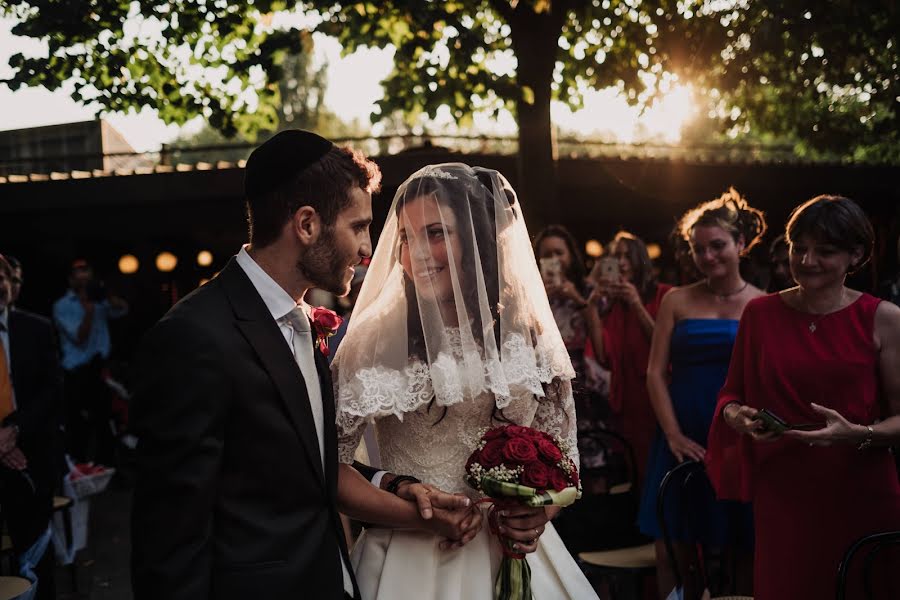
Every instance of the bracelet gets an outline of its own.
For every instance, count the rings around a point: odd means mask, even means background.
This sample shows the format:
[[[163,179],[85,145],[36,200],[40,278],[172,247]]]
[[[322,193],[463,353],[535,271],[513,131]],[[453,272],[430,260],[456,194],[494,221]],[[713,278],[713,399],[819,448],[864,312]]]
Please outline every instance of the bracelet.
[[[857,450],[861,451],[868,449],[872,445],[874,434],[874,430],[872,426],[866,425],[867,435],[865,439],[857,446]]]
[[[388,492],[396,495],[399,487],[402,483],[406,482],[411,483],[421,483],[421,481],[413,476],[405,475],[397,475],[388,483],[384,489]]]

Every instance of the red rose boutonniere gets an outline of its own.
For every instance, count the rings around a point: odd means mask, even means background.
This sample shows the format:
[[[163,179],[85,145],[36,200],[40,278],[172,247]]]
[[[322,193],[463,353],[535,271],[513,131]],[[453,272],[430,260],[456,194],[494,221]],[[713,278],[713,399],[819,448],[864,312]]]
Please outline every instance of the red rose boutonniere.
[[[329,356],[330,352],[327,343],[327,339],[334,335],[344,320],[333,311],[323,307],[316,307],[311,310],[311,318],[317,337],[316,341],[319,349],[325,356]]]

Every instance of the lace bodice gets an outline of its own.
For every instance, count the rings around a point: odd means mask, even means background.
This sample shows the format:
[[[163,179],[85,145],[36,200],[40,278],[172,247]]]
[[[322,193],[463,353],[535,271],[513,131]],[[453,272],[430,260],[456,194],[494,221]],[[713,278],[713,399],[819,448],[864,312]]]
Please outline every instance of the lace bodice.
[[[475,492],[464,481],[465,463],[477,444],[479,432],[486,427],[499,426],[501,422],[491,419],[496,403],[492,394],[486,392],[474,400],[447,407],[433,405],[430,410],[425,406],[404,415],[402,422],[397,416],[391,415],[376,420],[374,424],[382,462],[381,468],[394,473],[411,475],[446,491],[476,496]],[[577,466],[576,420],[570,382],[558,380],[555,384],[548,385],[547,397],[522,396],[512,401],[501,413],[514,424],[530,426],[567,440],[573,450],[570,457]],[[365,423],[348,433],[342,430],[339,422],[339,457],[342,462],[350,463],[364,431]]]

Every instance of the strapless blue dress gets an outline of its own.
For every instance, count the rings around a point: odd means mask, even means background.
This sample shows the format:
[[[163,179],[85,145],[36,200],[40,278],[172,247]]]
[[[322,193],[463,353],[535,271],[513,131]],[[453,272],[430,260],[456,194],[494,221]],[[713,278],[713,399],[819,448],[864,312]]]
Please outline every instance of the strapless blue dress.
[[[719,392],[725,381],[738,326],[738,320],[722,319],[684,319],[675,324],[672,334],[670,350],[671,369],[669,391],[675,413],[683,434],[705,447]],[[673,539],[681,541],[698,541],[715,546],[731,543],[752,547],[752,514],[749,505],[730,501],[716,501],[711,490],[706,484],[683,487],[677,481],[670,486],[664,509],[667,526]],[[650,452],[638,519],[639,528],[643,533],[656,539],[663,538],[657,517],[657,492],[664,477],[677,463],[661,431],[659,427]]]

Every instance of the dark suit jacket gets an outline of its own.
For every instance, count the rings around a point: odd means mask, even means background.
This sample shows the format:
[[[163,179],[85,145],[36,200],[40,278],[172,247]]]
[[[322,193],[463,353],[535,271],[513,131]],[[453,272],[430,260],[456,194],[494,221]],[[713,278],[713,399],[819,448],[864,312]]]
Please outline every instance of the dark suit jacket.
[[[336,507],[337,451],[333,394],[326,362],[317,350],[325,421],[325,465],[324,474],[305,384],[291,351],[270,312],[239,265],[233,258],[217,277],[178,303],[151,331],[142,345],[131,420],[139,439],[132,525],[132,575],[135,600],[225,600],[255,598],[283,600],[344,598],[339,552],[347,559],[347,551]]]
[[[62,393],[62,374],[53,327],[48,319],[19,309],[11,309],[9,313],[10,365],[17,409],[5,420],[6,424],[15,423],[19,428],[17,445],[25,455],[28,462],[27,472],[36,487],[34,505],[36,519],[43,522],[41,529],[46,528],[56,481],[59,434],[58,427]]]

